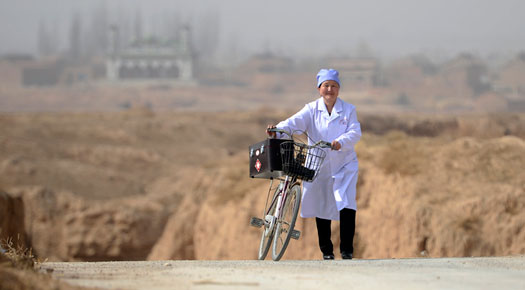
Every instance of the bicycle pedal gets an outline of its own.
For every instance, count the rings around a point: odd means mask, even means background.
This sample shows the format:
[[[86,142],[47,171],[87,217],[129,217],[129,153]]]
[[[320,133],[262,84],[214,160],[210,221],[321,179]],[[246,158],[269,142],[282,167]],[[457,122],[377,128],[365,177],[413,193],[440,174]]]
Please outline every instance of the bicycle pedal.
[[[300,231],[296,230],[292,230],[291,235],[290,237],[296,240],[298,240],[300,236],[301,232],[300,234]]]
[[[260,219],[261,218],[252,217],[250,221],[250,225],[258,228],[262,227],[264,224],[264,220]]]

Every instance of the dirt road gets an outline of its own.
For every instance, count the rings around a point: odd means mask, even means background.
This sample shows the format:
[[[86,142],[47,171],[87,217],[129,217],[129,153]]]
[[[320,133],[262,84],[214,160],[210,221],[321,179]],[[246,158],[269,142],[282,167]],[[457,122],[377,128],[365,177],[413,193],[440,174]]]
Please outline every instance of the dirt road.
[[[187,261],[99,262],[53,263],[49,262],[42,265],[42,271],[51,273],[54,277],[75,285],[112,289],[427,289],[525,289],[525,256],[513,257],[412,259],[329,261]]]

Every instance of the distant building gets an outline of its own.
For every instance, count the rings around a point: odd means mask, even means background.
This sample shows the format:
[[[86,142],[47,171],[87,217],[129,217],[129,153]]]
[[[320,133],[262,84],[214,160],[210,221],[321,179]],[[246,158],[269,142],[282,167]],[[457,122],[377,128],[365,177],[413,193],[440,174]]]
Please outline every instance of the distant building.
[[[265,74],[284,73],[291,73],[293,66],[293,61],[290,59],[285,57],[277,56],[271,53],[265,53],[259,54],[253,56],[241,64],[237,70],[239,73],[246,74],[254,74],[261,73]]]
[[[476,97],[486,92],[490,91],[491,87],[489,80],[488,70],[484,62],[480,59],[471,54],[463,53],[444,64],[441,68],[440,73],[446,81],[446,86],[452,88],[456,89],[459,97]]]
[[[384,78],[386,83],[389,87],[401,90],[406,90],[414,87],[415,86],[423,86],[428,78],[433,76],[437,73],[438,69],[434,64],[423,55],[413,55],[397,59],[388,65],[384,70]]]
[[[290,59],[285,57],[277,56],[271,53],[264,53],[262,54],[254,55],[239,65],[239,66],[234,72],[232,80],[235,80],[235,84],[249,86],[260,89],[266,89],[278,93],[282,92],[286,83],[293,70],[293,61]]]
[[[494,91],[504,96],[508,102],[508,108],[510,111],[523,112],[525,111],[525,52],[520,52],[517,56],[502,67],[496,75],[494,80],[492,80]]]
[[[175,40],[163,41],[155,38],[139,39],[127,46],[122,48],[119,43],[119,33],[117,27],[113,27],[111,31],[110,52],[106,62],[106,75],[108,80],[113,81],[157,80],[194,81],[193,66],[193,60],[194,54],[191,46],[190,37],[190,31],[189,27],[183,27],[179,38]]]
[[[525,52],[522,52],[504,66],[499,72],[495,80],[493,80],[494,85],[494,90],[506,96],[510,100],[515,101],[519,100],[521,101],[525,101]]]
[[[64,85],[69,86],[79,84],[86,84],[91,82],[95,77],[93,65],[85,64],[73,64],[64,58],[52,57],[25,63],[21,68],[22,72],[22,85],[26,87],[33,86],[51,86]]]
[[[11,86],[21,86],[23,79],[23,69],[26,65],[34,62],[34,58],[30,55],[24,54],[9,54],[0,56],[0,86],[4,87]]]
[[[331,68],[337,69],[340,73],[340,77],[343,85],[351,90],[363,90],[382,85],[382,80],[379,62],[376,58],[332,58],[327,60],[328,66]]]
[[[22,84],[25,86],[54,86],[58,84],[61,75],[64,69],[64,63],[60,61],[54,60],[46,60],[42,61],[38,61],[27,65],[23,68],[22,79]]]

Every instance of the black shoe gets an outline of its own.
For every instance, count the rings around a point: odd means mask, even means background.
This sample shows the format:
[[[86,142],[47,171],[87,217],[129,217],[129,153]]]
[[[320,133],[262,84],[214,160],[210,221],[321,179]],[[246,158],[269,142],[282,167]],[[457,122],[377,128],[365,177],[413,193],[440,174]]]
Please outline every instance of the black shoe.
[[[342,252],[341,255],[342,259],[351,259],[353,258],[353,254],[348,252]]]
[[[336,257],[332,254],[324,254],[323,257],[324,260],[334,260],[335,258]]]

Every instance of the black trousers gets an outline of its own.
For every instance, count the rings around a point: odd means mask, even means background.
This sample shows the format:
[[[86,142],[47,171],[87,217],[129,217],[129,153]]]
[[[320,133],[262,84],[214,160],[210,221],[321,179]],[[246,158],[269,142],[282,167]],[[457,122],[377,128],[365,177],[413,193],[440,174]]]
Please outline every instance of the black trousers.
[[[340,237],[341,241],[340,246],[340,252],[346,252],[353,253],[353,240],[355,232],[355,228],[356,210],[345,208],[340,211]],[[316,222],[318,234],[319,242],[320,249],[324,255],[333,254],[333,245],[331,239],[331,220],[323,219],[316,217]]]

